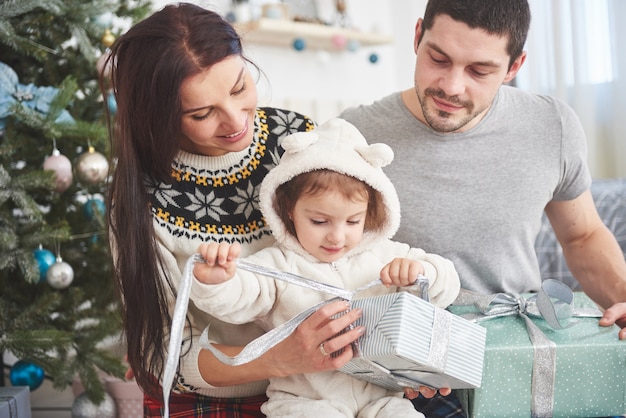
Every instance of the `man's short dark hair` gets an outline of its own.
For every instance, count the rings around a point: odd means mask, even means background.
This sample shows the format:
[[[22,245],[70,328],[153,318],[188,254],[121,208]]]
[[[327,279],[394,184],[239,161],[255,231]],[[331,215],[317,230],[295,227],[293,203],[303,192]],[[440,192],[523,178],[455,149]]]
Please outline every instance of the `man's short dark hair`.
[[[450,16],[454,20],[465,23],[471,28],[477,28],[485,30],[489,34],[508,37],[507,52],[510,57],[509,67],[523,51],[529,29],[531,17],[530,8],[527,0],[428,0],[423,20],[423,32],[431,29],[437,16],[442,14]]]

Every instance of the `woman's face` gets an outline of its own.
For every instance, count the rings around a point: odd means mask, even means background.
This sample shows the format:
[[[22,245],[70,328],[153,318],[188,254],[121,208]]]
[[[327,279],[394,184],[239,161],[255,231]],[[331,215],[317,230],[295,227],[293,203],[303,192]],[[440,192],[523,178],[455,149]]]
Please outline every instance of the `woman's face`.
[[[190,153],[213,156],[219,156],[232,152],[241,151],[251,144],[253,133],[254,119],[257,103],[257,94],[255,84],[243,58],[237,55],[233,55],[217,63],[200,73],[185,79],[181,85],[180,92],[183,113],[181,123],[182,139],[180,148]]]

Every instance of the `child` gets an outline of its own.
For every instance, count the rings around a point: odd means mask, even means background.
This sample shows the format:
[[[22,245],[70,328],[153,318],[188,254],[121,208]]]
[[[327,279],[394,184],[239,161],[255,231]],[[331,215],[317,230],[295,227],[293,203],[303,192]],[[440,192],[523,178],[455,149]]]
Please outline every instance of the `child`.
[[[341,288],[355,289],[379,277],[385,285],[371,287],[357,296],[364,297],[400,291],[403,286],[409,291],[420,273],[429,279],[429,296],[431,303],[444,308],[456,298],[460,287],[459,276],[449,260],[391,240],[399,225],[400,209],[395,189],[381,168],[393,160],[392,150],[385,144],[369,145],[355,127],[340,119],[333,119],[311,132],[293,134],[283,139],[284,154],[278,166],[268,173],[262,184],[259,197],[262,210],[278,243],[245,259],[250,262],[293,273]],[[213,243],[200,245],[199,252],[207,262],[195,264],[191,298],[198,307],[227,322],[240,323],[255,321],[268,330],[286,322],[302,311],[330,297],[320,292],[237,269],[234,260],[239,254],[239,244]],[[423,417],[401,393],[395,393],[337,371],[327,371],[272,379],[268,388],[269,401],[263,405],[262,412],[271,417]],[[322,343],[319,352],[324,360],[337,348]]]

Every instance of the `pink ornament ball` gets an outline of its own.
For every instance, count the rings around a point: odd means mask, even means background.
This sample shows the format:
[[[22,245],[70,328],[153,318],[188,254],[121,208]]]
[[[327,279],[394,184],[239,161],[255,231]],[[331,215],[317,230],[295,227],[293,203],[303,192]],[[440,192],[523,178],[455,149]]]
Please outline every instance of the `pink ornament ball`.
[[[335,48],[341,50],[345,48],[348,42],[345,36],[338,34],[332,36],[331,41]]]
[[[45,159],[43,166],[43,170],[53,170],[56,174],[56,183],[55,190],[58,192],[62,192],[68,189],[72,183],[73,180],[72,167],[70,160],[55,149],[52,154]]]

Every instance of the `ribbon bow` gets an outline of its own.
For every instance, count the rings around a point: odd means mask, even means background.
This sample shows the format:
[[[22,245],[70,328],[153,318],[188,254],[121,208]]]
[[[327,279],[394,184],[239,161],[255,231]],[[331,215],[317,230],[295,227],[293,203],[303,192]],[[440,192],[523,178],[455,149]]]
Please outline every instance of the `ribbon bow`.
[[[19,83],[18,76],[12,68],[4,63],[0,61],[0,130],[4,129],[7,117],[14,113],[12,109],[16,106],[23,106],[36,111],[43,115],[47,115],[50,109],[50,104],[58,92],[58,89],[53,87],[38,87],[33,84],[24,85]],[[67,110],[62,110],[55,122],[60,123],[72,123],[75,121]]]
[[[504,316],[517,315],[524,319],[528,334],[533,347],[533,364],[531,388],[531,417],[552,417],[554,395],[554,387],[556,372],[556,344],[554,344],[529,317],[542,317],[552,329],[557,330],[572,327],[576,322],[569,319],[577,317],[601,316],[601,311],[592,309],[574,309],[571,304],[573,300],[573,292],[569,287],[560,281],[550,279],[543,281],[540,291],[528,298],[510,293],[501,293],[490,295],[483,295],[463,290],[453,305],[474,305],[480,312],[460,315],[466,319],[478,322]]]

